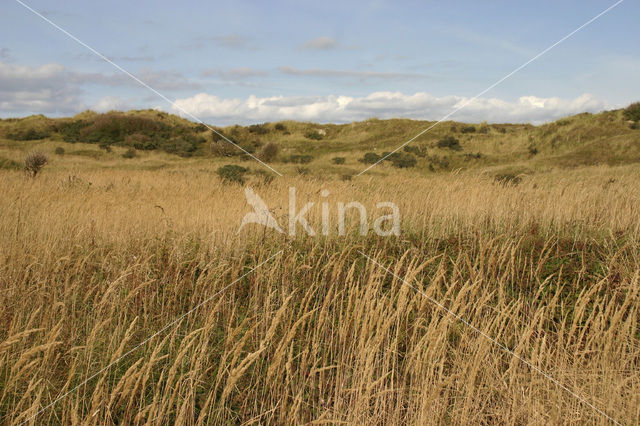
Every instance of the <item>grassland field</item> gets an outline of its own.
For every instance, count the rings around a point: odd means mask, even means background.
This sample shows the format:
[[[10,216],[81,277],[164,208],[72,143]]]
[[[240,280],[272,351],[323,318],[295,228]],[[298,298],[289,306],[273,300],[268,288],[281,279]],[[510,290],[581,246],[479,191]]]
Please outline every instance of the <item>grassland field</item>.
[[[171,127],[166,145],[136,150],[132,159],[122,156],[142,139],[126,135],[112,143],[73,141],[60,131],[59,123],[105,119],[89,113],[72,119],[50,119],[40,116],[0,121],[0,424],[59,424],[577,424],[640,424],[640,131],[618,111],[578,115],[540,126],[520,124],[474,124],[475,131],[461,131],[469,124],[446,122],[416,141],[416,166],[401,169],[386,161],[359,177],[366,152],[387,153],[431,123],[407,120],[376,120],[340,125],[287,122],[265,124],[263,130],[241,126],[218,129],[246,146],[278,144],[278,155],[267,163],[285,176],[267,178],[269,172],[255,160],[235,154],[214,155],[210,145],[220,143],[210,131],[180,118],[148,110],[112,115],[154,118]],[[359,201],[373,214],[379,201],[396,202],[401,213],[401,236],[360,235],[358,216],[349,215],[346,235],[338,235],[333,209],[330,235],[282,234],[252,224],[237,232],[248,206],[243,191],[247,185],[260,194],[278,221],[286,222],[288,189],[295,186],[299,203],[316,202],[307,219],[315,230],[321,227],[320,203]],[[38,150],[50,159],[35,178],[21,170],[25,154]],[[228,163],[247,167],[244,185],[222,181],[217,170]],[[32,141],[14,135],[33,129],[47,134]],[[459,150],[437,145],[447,135],[458,139]],[[286,160],[292,155],[311,155],[311,162],[299,165]],[[182,127],[195,135],[196,139],[170,133]],[[468,327],[431,300],[478,328]]]

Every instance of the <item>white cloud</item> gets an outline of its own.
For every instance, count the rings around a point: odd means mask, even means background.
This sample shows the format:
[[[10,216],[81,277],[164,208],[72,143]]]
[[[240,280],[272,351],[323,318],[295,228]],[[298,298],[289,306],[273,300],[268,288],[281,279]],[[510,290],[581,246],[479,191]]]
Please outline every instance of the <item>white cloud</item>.
[[[118,97],[112,96],[107,96],[100,99],[96,104],[92,105],[90,109],[99,112],[106,112],[114,110],[126,110],[131,108],[131,105],[126,101]]]
[[[56,63],[45,64],[40,66],[28,66],[12,64],[0,61],[0,113],[19,114],[39,113],[48,114],[72,114],[88,108],[82,100],[83,88],[87,85],[95,85],[111,87],[139,87],[139,84],[128,76],[121,73],[110,74],[79,72],[68,70],[63,65]],[[158,90],[166,91],[192,89],[200,89],[199,85],[191,81],[178,72],[154,71],[148,68],[143,68],[138,73],[139,78]]]
[[[53,63],[36,67],[22,66],[0,62],[0,111],[23,113],[25,112],[32,113],[38,112],[47,113],[72,113],[80,110],[84,107],[79,99],[80,89],[70,83],[68,73],[62,65]]]
[[[204,92],[191,97],[176,100],[173,106],[173,112],[179,113],[184,110],[202,119],[222,124],[242,123],[283,120],[296,120],[340,123],[367,119],[372,117],[385,118],[403,117],[417,119],[438,120],[466,102],[468,98],[457,96],[436,97],[426,93],[405,94],[398,92],[376,92],[367,96],[359,97],[344,96],[290,97],[280,96],[260,98],[253,95],[244,100],[235,98],[225,99]],[[597,112],[611,107],[607,102],[597,99],[591,95],[585,94],[574,99],[546,98],[525,95],[514,102],[493,98],[476,99],[451,117],[452,120],[475,122],[485,121],[494,122],[524,122],[539,123],[553,120],[569,115],[584,112]]]
[[[281,73],[296,76],[308,76],[326,78],[332,78],[336,77],[341,78],[353,78],[362,81],[372,79],[401,80],[430,78],[428,75],[412,73],[390,72],[364,71],[345,70],[313,69],[299,69],[286,66],[282,66],[278,68]]]
[[[333,49],[339,47],[339,43],[334,39],[330,37],[325,36],[319,37],[309,40],[299,47],[304,50],[326,50]]]
[[[249,67],[242,67],[238,68],[234,68],[226,70],[220,69],[208,69],[201,73],[203,77],[215,77],[219,78],[223,80],[236,80],[245,79],[253,77],[264,77],[268,75],[268,72],[254,69]]]

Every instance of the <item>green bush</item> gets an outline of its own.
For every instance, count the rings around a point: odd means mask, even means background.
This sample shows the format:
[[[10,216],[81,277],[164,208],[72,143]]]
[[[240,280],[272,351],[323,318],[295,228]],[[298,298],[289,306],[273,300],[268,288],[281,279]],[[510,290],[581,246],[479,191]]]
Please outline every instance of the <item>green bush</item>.
[[[373,152],[368,152],[364,154],[363,158],[359,160],[361,162],[367,164],[374,164],[378,162],[383,157],[381,157],[377,154]]]
[[[437,147],[442,148],[446,148],[457,151],[460,151],[462,148],[460,144],[458,139],[452,136],[446,136],[437,142]]]
[[[285,125],[281,123],[276,123],[274,127],[276,131],[286,131],[287,129]]]
[[[471,125],[467,125],[469,126],[464,126],[460,128],[461,133],[472,133],[476,132],[476,130],[475,126]]]
[[[321,140],[323,137],[321,133],[316,130],[311,130],[313,131],[308,131],[305,135],[308,139],[319,140]]]
[[[250,133],[254,133],[260,135],[268,134],[269,130],[264,124],[255,124],[247,127],[247,128]]]
[[[233,183],[244,184],[245,181],[244,176],[248,171],[248,169],[244,167],[232,164],[228,164],[221,167],[217,169],[217,173],[223,182],[228,183]]]
[[[8,134],[7,137],[9,139],[20,141],[39,140],[44,139],[50,136],[49,132],[38,130],[31,128],[25,131],[21,131],[16,133]]]
[[[56,155],[64,155],[65,153],[65,151],[63,147],[57,147],[54,152],[55,152]]]
[[[623,114],[625,119],[630,121],[639,122],[640,120],[640,102],[637,102],[630,105],[624,110]]]
[[[332,158],[332,163],[338,165],[346,164],[345,163],[346,159],[343,157],[336,157]]]
[[[425,157],[426,155],[426,151],[425,147],[420,146],[408,145],[404,147],[404,151],[415,155],[419,157]]]
[[[393,166],[397,168],[406,168],[415,167],[417,163],[417,159],[414,155],[407,153],[394,153],[400,155],[394,155],[390,156]]]

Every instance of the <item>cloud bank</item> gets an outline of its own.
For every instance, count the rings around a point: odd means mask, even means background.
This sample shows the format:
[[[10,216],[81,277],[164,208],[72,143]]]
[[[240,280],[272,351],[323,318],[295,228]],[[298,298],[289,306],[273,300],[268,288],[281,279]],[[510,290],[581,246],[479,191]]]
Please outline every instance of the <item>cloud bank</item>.
[[[320,96],[314,97],[278,96],[261,98],[254,96],[244,99],[225,99],[204,92],[191,97],[176,100],[171,111],[180,114],[184,110],[206,121],[222,124],[247,123],[267,121],[292,120],[340,123],[363,120],[373,117],[384,119],[401,117],[415,119],[438,120],[470,99],[459,96],[436,97],[426,93],[406,94],[399,92],[377,92],[362,97],[340,96]],[[589,94],[584,94],[574,99],[544,98],[533,96],[524,96],[512,102],[494,98],[482,98],[471,101],[468,105],[451,117],[452,120],[472,122],[528,122],[537,124],[558,119],[568,115],[584,112],[598,112],[611,107],[607,102],[600,100]]]

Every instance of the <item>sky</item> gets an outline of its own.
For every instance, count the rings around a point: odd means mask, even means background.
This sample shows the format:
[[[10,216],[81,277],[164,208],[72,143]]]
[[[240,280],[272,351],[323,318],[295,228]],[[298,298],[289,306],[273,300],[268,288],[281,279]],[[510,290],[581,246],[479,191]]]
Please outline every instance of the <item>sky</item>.
[[[500,1],[304,1],[119,1],[22,1],[169,99],[163,99],[13,0],[4,0],[0,8],[0,118],[40,114],[54,117],[72,115],[88,109],[99,111],[155,108],[184,116],[190,114],[207,123],[217,125],[242,124],[286,120],[342,123],[375,117],[438,120],[466,104],[449,119],[471,122],[547,122],[572,114],[620,108],[640,99],[640,2],[627,0],[478,98],[474,97],[615,3],[615,1],[563,0],[528,2]]]

